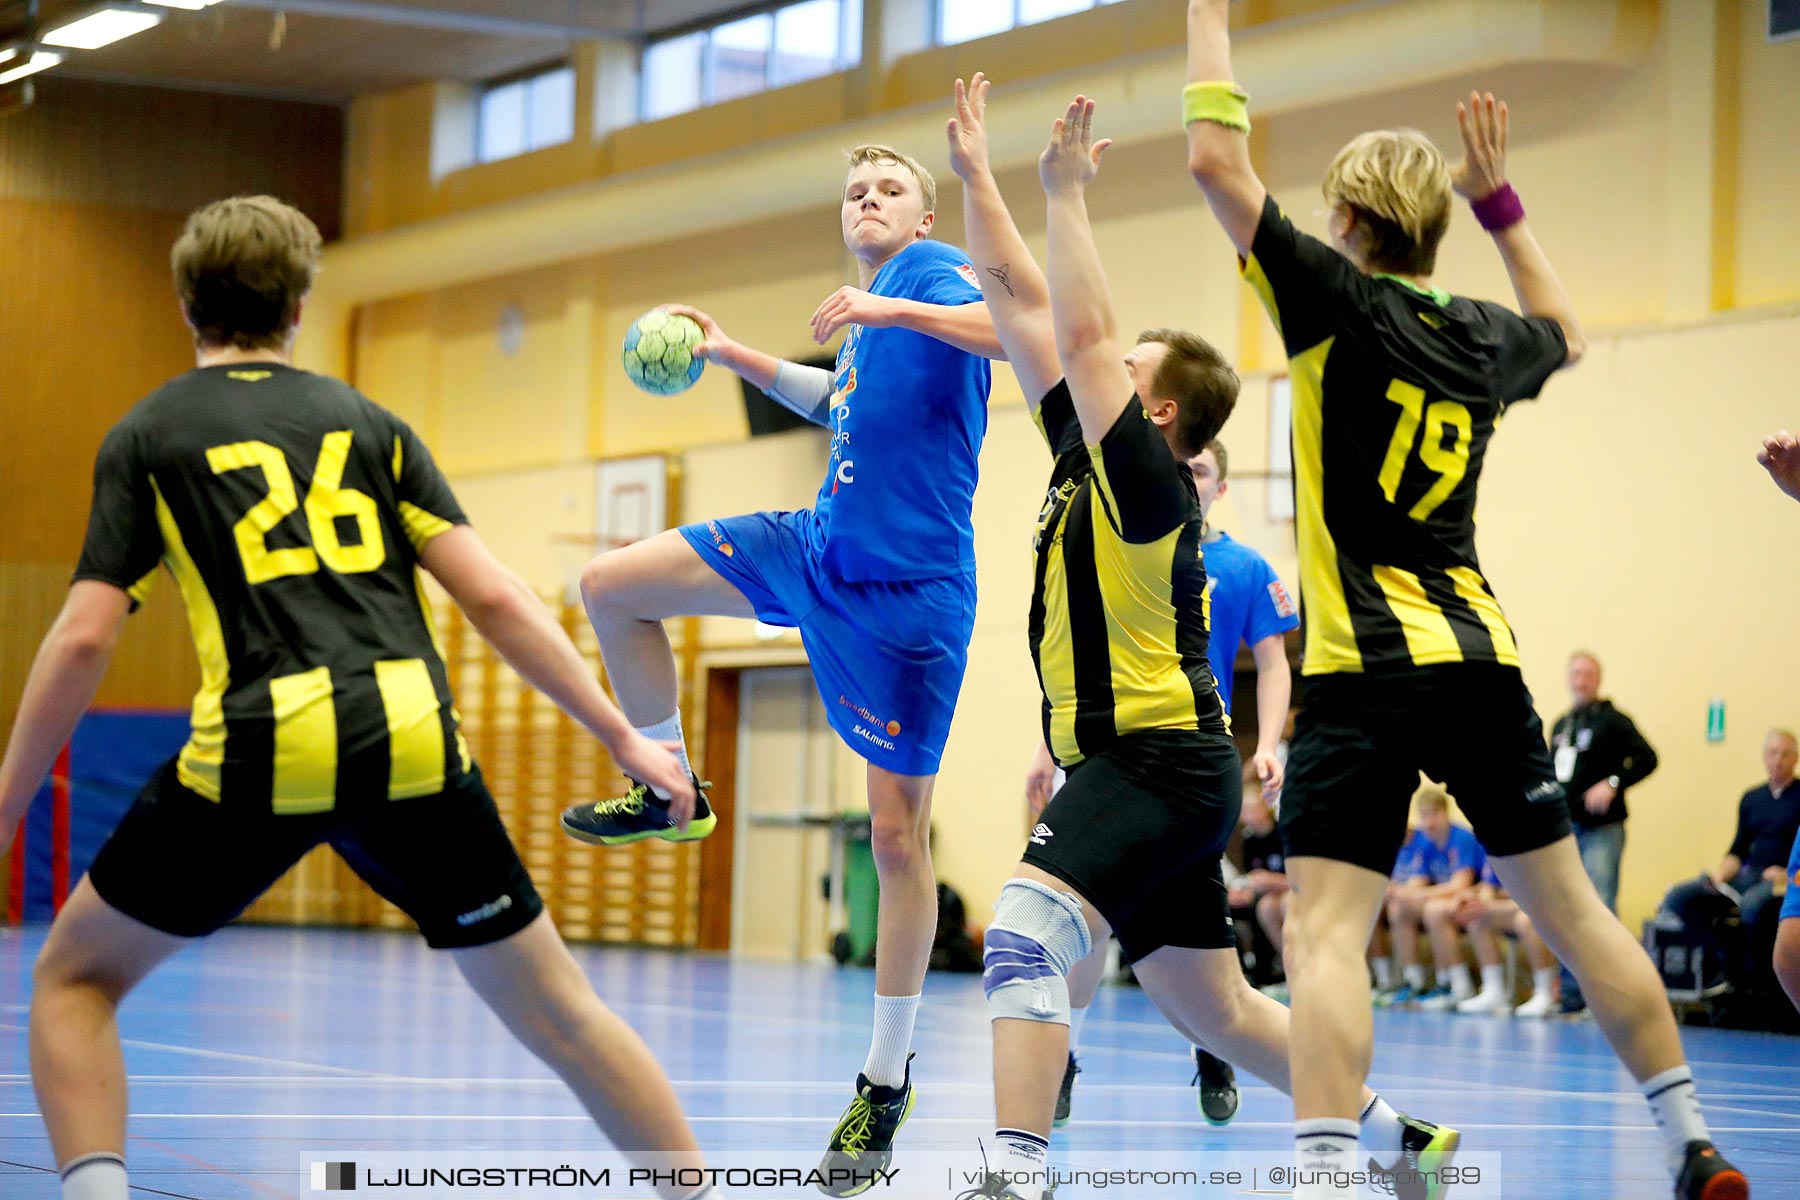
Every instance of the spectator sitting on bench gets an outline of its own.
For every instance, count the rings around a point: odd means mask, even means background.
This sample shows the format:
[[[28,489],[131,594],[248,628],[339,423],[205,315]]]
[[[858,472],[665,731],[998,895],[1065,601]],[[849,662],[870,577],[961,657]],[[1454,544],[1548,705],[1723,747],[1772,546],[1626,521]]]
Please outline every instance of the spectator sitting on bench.
[[[1448,794],[1442,786],[1427,780],[1414,796],[1416,830],[1403,848],[1387,907],[1389,927],[1405,983],[1390,1003],[1397,1005],[1433,1001],[1458,994],[1466,998],[1475,995],[1469,968],[1459,960],[1438,969],[1449,977],[1434,989],[1426,990],[1424,968],[1419,960],[1418,942],[1426,907],[1434,901],[1452,900],[1474,887],[1486,857],[1471,829],[1451,823]]]
[[[1553,954],[1535,933],[1529,918],[1507,894],[1488,859],[1476,887],[1452,900],[1435,901],[1426,908],[1424,922],[1431,936],[1434,960],[1440,964],[1456,961],[1460,954],[1456,932],[1464,930],[1480,970],[1481,991],[1456,1003],[1458,1013],[1508,1013],[1523,1017],[1546,1017],[1555,1011],[1557,964]],[[1499,935],[1517,939],[1533,975],[1533,995],[1514,1011],[1512,1007],[1512,991],[1506,981]]]
[[[1768,782],[1748,790],[1740,800],[1736,832],[1730,848],[1714,873],[1673,886],[1661,906],[1691,930],[1700,930],[1737,912],[1743,924],[1742,957],[1729,967],[1734,983],[1762,990],[1773,990],[1771,963],[1788,860],[1800,828],[1800,786],[1795,775],[1800,746],[1792,732],[1776,729],[1765,738],[1763,755]]]

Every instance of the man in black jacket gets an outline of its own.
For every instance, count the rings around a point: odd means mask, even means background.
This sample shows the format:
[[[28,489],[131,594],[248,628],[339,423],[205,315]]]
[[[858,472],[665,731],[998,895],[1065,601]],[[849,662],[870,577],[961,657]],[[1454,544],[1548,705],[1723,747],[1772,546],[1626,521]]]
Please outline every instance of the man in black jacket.
[[[1550,737],[1556,775],[1567,791],[1570,813],[1583,863],[1603,900],[1616,912],[1625,833],[1627,790],[1651,774],[1657,766],[1657,755],[1629,717],[1600,696],[1601,664],[1591,652],[1577,651],[1568,662],[1571,709],[1555,722]],[[1586,1008],[1575,978],[1565,968],[1562,974],[1563,1013],[1574,1014]]]

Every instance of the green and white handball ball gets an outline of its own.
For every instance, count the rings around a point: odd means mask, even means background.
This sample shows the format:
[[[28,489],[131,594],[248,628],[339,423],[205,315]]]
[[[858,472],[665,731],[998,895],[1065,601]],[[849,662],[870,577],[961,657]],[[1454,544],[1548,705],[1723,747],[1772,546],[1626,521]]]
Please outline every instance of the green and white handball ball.
[[[656,395],[671,395],[685,390],[698,380],[704,368],[704,360],[693,356],[693,351],[704,339],[704,332],[697,322],[686,316],[658,309],[643,314],[630,326],[624,339],[622,356],[625,373],[638,388]]]

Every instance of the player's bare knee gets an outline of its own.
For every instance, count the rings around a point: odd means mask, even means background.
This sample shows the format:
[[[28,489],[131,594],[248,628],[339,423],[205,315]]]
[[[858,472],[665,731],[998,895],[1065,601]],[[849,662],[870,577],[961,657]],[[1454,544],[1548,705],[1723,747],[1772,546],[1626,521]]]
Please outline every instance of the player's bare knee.
[[[1209,972],[1200,994],[1204,999],[1205,1018],[1205,1033],[1215,1040],[1230,1040],[1248,1014],[1250,999],[1255,990],[1234,961],[1230,975]]]
[[[1003,886],[984,943],[983,985],[993,1019],[1020,1019],[1067,1025],[1071,1019],[1067,975],[1092,949],[1093,943],[1079,898],[1036,881],[1014,878]]]
[[[580,579],[580,591],[584,606],[590,615],[598,613],[610,615],[628,616],[623,610],[625,575],[619,568],[617,552],[608,552],[595,557],[583,568]]]
[[[928,833],[919,829],[916,823],[904,814],[884,815],[873,818],[871,828],[871,846],[878,870],[883,874],[916,870],[929,865]]]
[[[80,994],[96,995],[116,1006],[130,988],[130,983],[102,964],[53,953],[41,954],[33,968],[33,1005],[58,1001]]]
[[[591,991],[577,993],[561,986],[550,986],[541,991],[522,996],[507,995],[504,1008],[495,1012],[524,1046],[545,1062],[553,1064],[576,1061],[588,1052],[587,1031],[591,1022],[602,1010],[598,1000]]]
[[[1283,957],[1290,973],[1303,971],[1315,961],[1316,952],[1323,940],[1318,917],[1304,906],[1294,905],[1288,908],[1285,919]]]

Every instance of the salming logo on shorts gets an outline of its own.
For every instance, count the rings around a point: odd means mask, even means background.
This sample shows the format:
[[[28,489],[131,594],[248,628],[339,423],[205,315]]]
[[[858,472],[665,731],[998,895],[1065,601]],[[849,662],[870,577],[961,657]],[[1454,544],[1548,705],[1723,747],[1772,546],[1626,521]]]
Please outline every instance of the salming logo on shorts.
[[[497,899],[474,910],[457,916],[456,921],[459,926],[467,927],[492,918],[511,908],[513,901],[511,895],[502,895]]]

